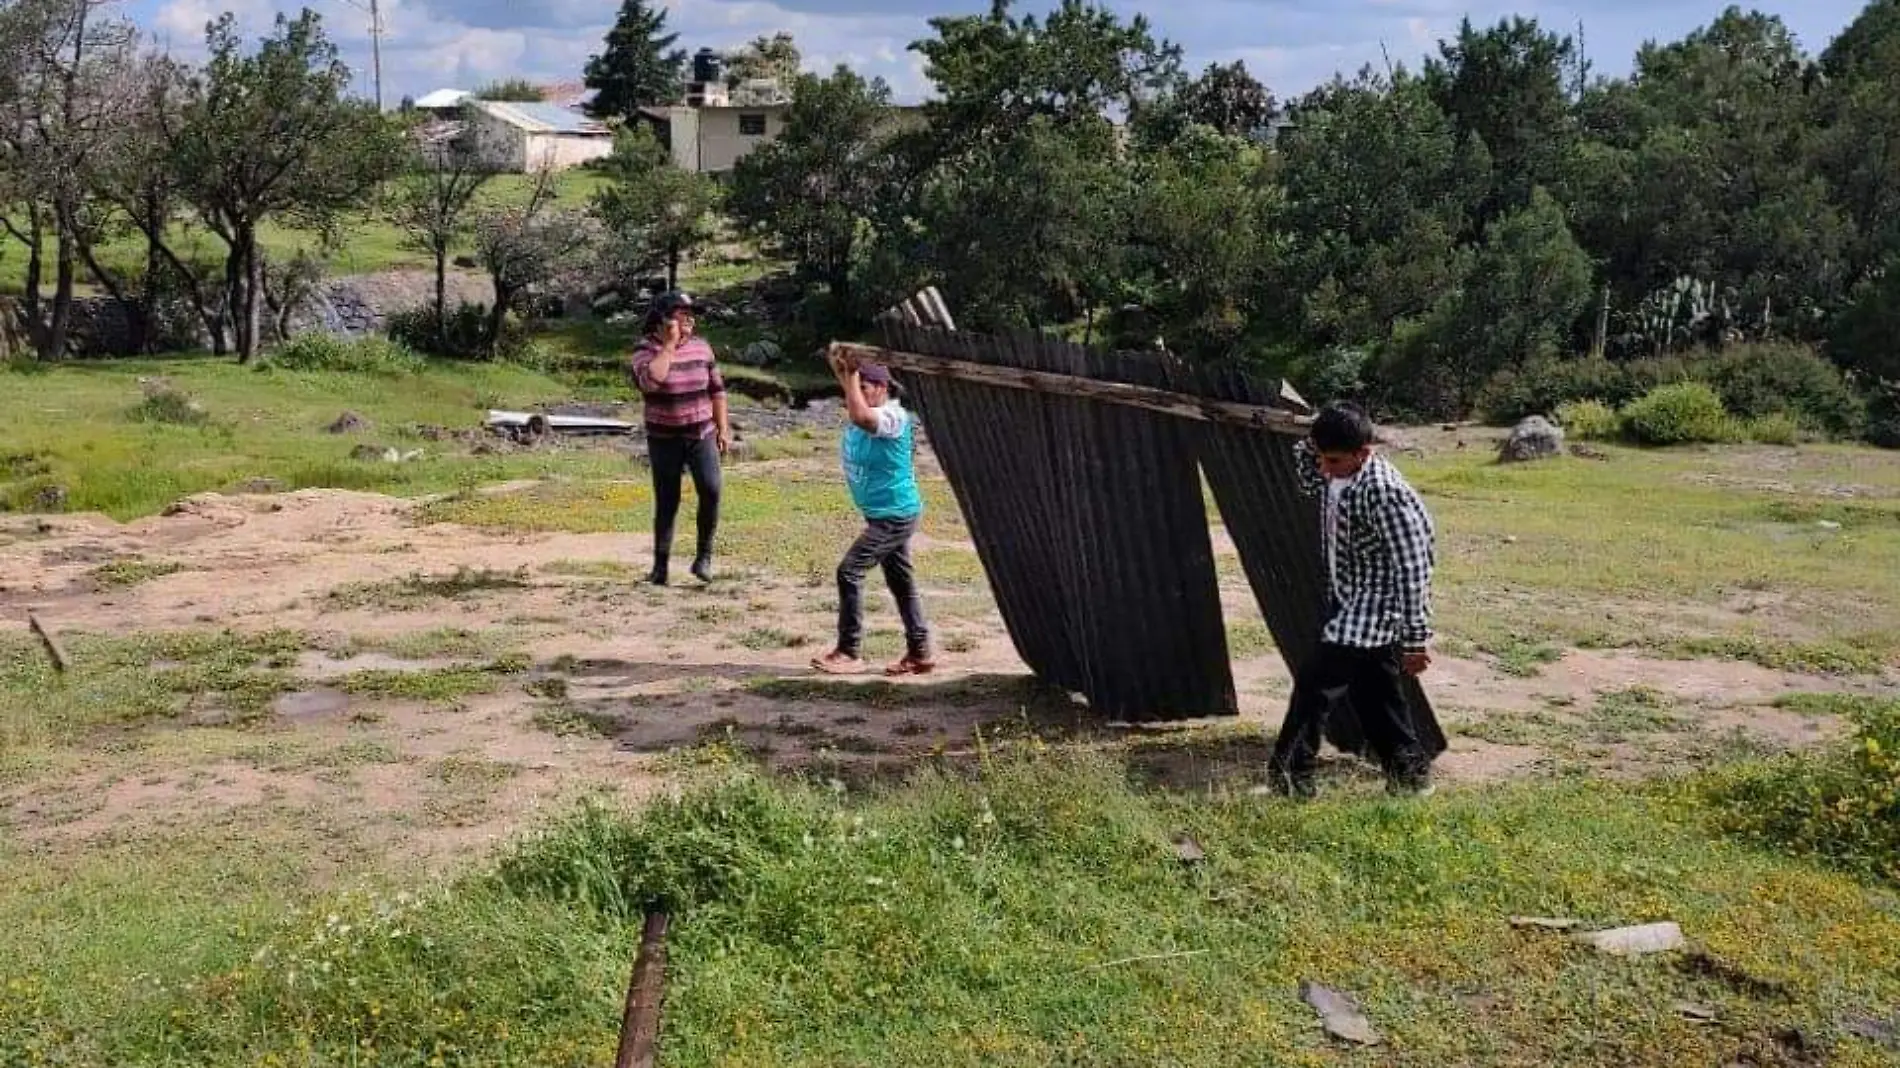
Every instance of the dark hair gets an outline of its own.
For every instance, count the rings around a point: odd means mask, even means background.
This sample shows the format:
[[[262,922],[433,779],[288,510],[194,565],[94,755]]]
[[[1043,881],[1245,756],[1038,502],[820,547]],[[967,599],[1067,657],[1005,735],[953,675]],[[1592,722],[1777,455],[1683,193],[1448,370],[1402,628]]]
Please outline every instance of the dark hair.
[[[1316,417],[1309,432],[1314,447],[1323,453],[1353,453],[1369,446],[1374,442],[1375,430],[1370,418],[1357,406],[1347,403],[1337,403],[1326,406]]]

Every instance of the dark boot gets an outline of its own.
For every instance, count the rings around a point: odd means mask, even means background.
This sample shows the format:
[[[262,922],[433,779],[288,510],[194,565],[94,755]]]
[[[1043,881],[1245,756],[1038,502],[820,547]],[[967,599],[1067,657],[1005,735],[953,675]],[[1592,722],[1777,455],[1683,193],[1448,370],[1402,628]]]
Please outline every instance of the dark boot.
[[[655,556],[653,567],[649,575],[648,581],[654,586],[667,586],[669,579],[669,558],[662,553]]]
[[[700,553],[695,559],[690,569],[691,574],[703,582],[709,584],[713,581],[711,567],[711,553]]]

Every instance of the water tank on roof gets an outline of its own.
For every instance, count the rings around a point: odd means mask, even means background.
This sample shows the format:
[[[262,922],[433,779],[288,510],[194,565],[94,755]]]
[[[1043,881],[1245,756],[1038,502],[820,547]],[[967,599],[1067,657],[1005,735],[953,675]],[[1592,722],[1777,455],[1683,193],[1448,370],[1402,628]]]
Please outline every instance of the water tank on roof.
[[[723,61],[719,53],[707,46],[699,50],[695,55],[693,61],[693,81],[700,83],[716,83],[721,81],[723,76]]]

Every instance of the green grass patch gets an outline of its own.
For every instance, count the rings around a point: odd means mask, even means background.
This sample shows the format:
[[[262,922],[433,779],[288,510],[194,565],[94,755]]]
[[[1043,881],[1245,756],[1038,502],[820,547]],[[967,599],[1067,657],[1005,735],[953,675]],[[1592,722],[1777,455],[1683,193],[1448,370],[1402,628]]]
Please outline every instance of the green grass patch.
[[[1121,767],[1102,759],[1047,758],[993,762],[977,776],[927,774],[909,787],[864,797],[771,782],[721,762],[697,766],[708,784],[633,816],[585,808],[517,847],[496,866],[420,895],[379,890],[301,896],[285,850],[218,850],[216,834],[191,846],[34,870],[0,900],[17,933],[0,968],[0,1059],[221,1066],[259,1063],[588,1065],[612,1058],[629,955],[645,908],[672,911],[664,1056],[671,1065],[1236,1064],[1272,1051],[1276,1063],[1326,1065],[1338,1059],[1297,994],[1308,978],[1352,993],[1408,1064],[1609,1063],[1634,1066],[1727,1063],[1792,1026],[1826,1046],[1832,1063],[1874,1066],[1886,1054],[1839,1031],[1845,1013],[1882,1014],[1900,995],[1900,921],[1868,885],[1712,835],[1701,812],[1672,792],[1587,783],[1489,788],[1410,805],[1356,794],[1299,806],[1232,797],[1194,800],[1134,788]],[[1618,961],[1507,922],[1518,914],[1573,916],[1593,925],[1675,919],[1737,982],[1662,960]],[[492,789],[495,768],[439,768],[458,791]],[[1724,1025],[1698,1026],[1668,1009],[1678,999],[1712,1005]],[[1187,832],[1208,859],[1184,868],[1170,843]]]
[[[790,632],[774,627],[757,627],[746,630],[734,639],[743,647],[755,651],[768,651],[792,649],[804,647],[810,643],[809,636]]]
[[[332,589],[325,600],[332,608],[345,609],[378,608],[399,611],[417,610],[443,600],[453,600],[495,591],[513,591],[531,587],[526,566],[511,572],[459,567],[451,574],[427,575],[417,572],[394,581],[352,584]]]
[[[398,670],[374,669],[350,673],[333,683],[336,688],[353,695],[392,700],[409,700],[436,703],[454,703],[471,696],[493,693],[500,687],[500,676],[515,672],[492,664],[484,666]]]
[[[135,557],[125,557],[97,567],[89,575],[101,588],[126,588],[182,571],[184,565],[166,561],[150,561]]]
[[[564,701],[558,701],[536,711],[531,720],[538,729],[563,737],[593,737],[610,738],[619,732],[620,717],[610,712],[585,707]]]

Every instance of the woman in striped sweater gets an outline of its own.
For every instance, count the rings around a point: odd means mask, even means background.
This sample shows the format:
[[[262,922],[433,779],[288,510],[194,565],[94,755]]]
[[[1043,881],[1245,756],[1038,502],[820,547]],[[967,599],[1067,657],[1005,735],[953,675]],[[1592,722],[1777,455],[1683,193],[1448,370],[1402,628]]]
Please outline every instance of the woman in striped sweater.
[[[653,584],[668,583],[670,555],[684,472],[691,471],[697,497],[697,550],[690,572],[703,582],[711,582],[711,563],[722,484],[720,461],[731,443],[725,388],[711,346],[694,332],[693,303],[685,293],[669,292],[656,299],[647,315],[644,338],[633,353],[631,372],[644,401],[644,421],[655,494]]]

